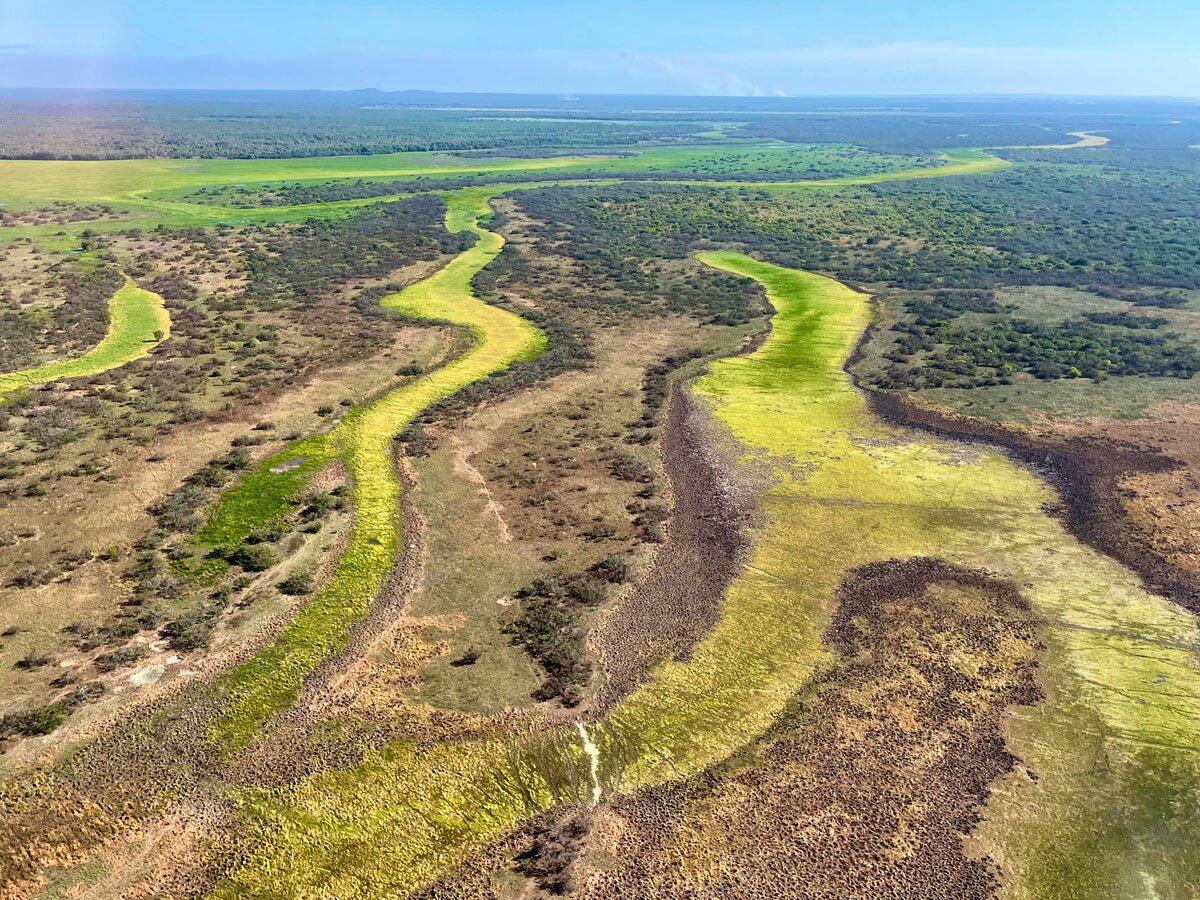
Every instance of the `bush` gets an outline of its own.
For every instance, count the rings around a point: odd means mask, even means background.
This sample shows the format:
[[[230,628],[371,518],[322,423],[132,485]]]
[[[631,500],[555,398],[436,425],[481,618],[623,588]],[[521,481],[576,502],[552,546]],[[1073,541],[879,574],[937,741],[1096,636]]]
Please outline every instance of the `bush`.
[[[133,645],[118,648],[100,655],[94,661],[96,668],[102,672],[110,672],[120,667],[128,665],[141,659],[146,655],[143,647]]]
[[[215,599],[201,608],[191,610],[161,628],[158,634],[167,640],[170,648],[174,650],[190,651],[207,647],[213,631],[226,604]]]
[[[277,564],[278,560],[272,550],[268,546],[261,544],[242,544],[228,556],[227,560],[233,565],[239,566],[248,572],[256,572],[268,569]]]
[[[290,529],[288,525],[281,521],[276,521],[250,531],[246,538],[247,543],[252,544],[275,543],[289,533]]]
[[[21,588],[27,588],[37,586],[45,583],[49,581],[51,577],[48,572],[33,566],[29,566],[16,575],[13,579],[14,586]]]
[[[15,663],[14,667],[19,669],[30,670],[43,667],[51,662],[50,657],[36,650],[30,650],[26,655]]]
[[[466,650],[462,655],[450,662],[450,665],[454,667],[461,667],[473,665],[481,656],[481,652],[478,648],[472,647]]]
[[[632,566],[628,557],[620,555],[610,555],[592,567],[590,571],[599,578],[610,583],[617,584],[628,582],[632,579]]]
[[[653,475],[648,466],[639,460],[628,456],[619,456],[610,463],[610,471],[618,479],[638,483],[647,483],[653,480]]]
[[[295,596],[309,594],[313,589],[313,579],[310,573],[303,572],[293,572],[276,586],[285,595]]]
[[[6,739],[19,735],[30,736],[45,735],[57,729],[65,719],[70,710],[70,705],[63,700],[48,705],[29,710],[6,714],[0,718],[0,739]]]

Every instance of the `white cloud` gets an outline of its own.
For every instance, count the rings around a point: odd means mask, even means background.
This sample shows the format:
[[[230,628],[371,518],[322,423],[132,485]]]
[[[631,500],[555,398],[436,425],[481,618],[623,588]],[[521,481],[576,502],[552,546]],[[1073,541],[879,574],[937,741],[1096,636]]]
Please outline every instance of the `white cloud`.
[[[1200,95],[1200,69],[1177,52],[1162,48],[1123,47],[1120,52],[1098,49],[973,45],[944,42],[905,42],[863,46],[825,45],[773,51],[717,53],[704,58],[716,66],[735,68],[752,82],[769,78],[791,93],[859,92],[864,93],[1031,93]]]
[[[1024,93],[1200,96],[1200,68],[1166,50],[1155,52],[1126,48],[1119,54],[1104,51],[933,43],[891,43],[870,46],[824,45],[772,51],[701,54],[649,54],[631,50],[613,53],[572,54],[559,52],[452,54],[448,53],[334,54],[290,60],[207,59],[175,60],[132,59],[98,54],[91,56],[47,56],[28,49],[0,53],[0,86],[327,88],[431,89],[448,91],[646,93],[764,96],[816,94]]]

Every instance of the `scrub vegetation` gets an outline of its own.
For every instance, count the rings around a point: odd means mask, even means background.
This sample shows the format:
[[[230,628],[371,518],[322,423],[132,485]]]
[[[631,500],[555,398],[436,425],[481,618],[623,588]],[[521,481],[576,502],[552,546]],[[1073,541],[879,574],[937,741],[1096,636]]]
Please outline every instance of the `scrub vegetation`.
[[[635,111],[614,100],[354,93],[327,97],[109,96],[69,115],[71,97],[27,94],[0,103],[0,352],[0,615],[0,894],[10,896],[469,898],[779,897],[1190,897],[1200,888],[1197,624],[1200,600],[1196,371],[1195,122],[1183,109],[1173,132],[1140,107],[931,101],[923,111],[826,109],[810,103],[649,98]]]
[[[241,749],[268,715],[295,702],[303,676],[338,648],[351,624],[362,617],[391,571],[402,535],[398,506],[399,488],[389,450],[392,440],[419,411],[463,386],[519,360],[539,356],[545,345],[544,335],[517,317],[471,297],[470,279],[500,252],[503,240],[477,223],[488,214],[486,193],[477,191],[452,196],[447,207],[447,231],[472,233],[477,242],[432,276],[381,301],[381,307],[410,317],[440,320],[468,327],[473,345],[457,359],[409,386],[392,391],[374,403],[352,411],[329,433],[300,444],[260,465],[258,476],[270,480],[271,469],[304,456],[304,463],[291,473],[314,469],[336,455],[345,463],[355,519],[349,543],[328,585],[306,605],[272,644],[219,682],[232,698],[230,711],[215,724],[213,738],[227,749]],[[253,476],[225,500],[199,539],[227,544],[241,540],[279,513],[285,490],[273,487],[263,490]],[[288,482],[303,477],[293,473]]]
[[[8,373],[0,374],[0,394],[20,387],[59,379],[94,375],[125,364],[148,354],[170,334],[170,316],[163,307],[161,298],[149,291],[139,289],[129,280],[113,294],[109,304],[109,331],[91,351],[72,359]]]

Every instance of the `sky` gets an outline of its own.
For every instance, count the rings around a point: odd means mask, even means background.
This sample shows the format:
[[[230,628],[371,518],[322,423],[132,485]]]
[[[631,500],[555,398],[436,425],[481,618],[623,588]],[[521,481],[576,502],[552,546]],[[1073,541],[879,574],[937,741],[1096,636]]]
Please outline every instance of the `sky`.
[[[794,0],[790,2],[707,0],[582,3],[569,0],[429,0],[425,2],[310,2],[306,0],[152,0],[0,0],[0,87],[345,89],[741,95],[1015,93],[1200,96],[1200,0],[1005,0],[1001,3],[930,0]]]

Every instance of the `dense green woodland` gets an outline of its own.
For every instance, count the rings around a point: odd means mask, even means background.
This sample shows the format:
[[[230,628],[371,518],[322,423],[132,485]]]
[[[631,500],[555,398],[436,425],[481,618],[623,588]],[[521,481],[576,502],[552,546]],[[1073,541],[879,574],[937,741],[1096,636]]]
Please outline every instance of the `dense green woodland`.
[[[488,148],[593,147],[630,144],[642,140],[682,138],[697,131],[696,124],[676,118],[656,122],[516,121],[464,112],[391,109],[266,106],[249,108],[163,104],[137,106],[121,104],[56,106],[44,103],[9,104],[0,101],[0,158],[70,159],[167,158],[270,158],[378,154],[394,152]]]
[[[951,98],[720,98],[585,96],[436,94],[432,92],[78,91],[9,91],[0,91],[0,158],[102,159],[152,157],[222,157],[249,158],[373,154],[412,150],[506,150],[516,156],[539,155],[548,148],[617,148],[651,140],[679,140],[698,133],[719,133],[736,138],[851,144],[876,152],[923,155],[940,148],[1071,143],[1070,132],[1102,130],[1118,146],[1185,148],[1200,141],[1197,104],[1187,101],[960,100]]]
[[[1131,304],[1131,310],[1186,306],[1186,291],[1200,289],[1200,155],[1193,151],[1136,151],[1100,148],[1054,154],[1047,151],[1009,151],[1013,168],[983,176],[887,183],[830,192],[776,194],[757,189],[630,185],[552,187],[515,194],[520,207],[537,222],[538,251],[570,258],[584,290],[600,296],[616,287],[631,296],[656,290],[661,259],[683,259],[697,249],[738,244],[786,266],[826,272],[839,279],[887,290],[935,292],[909,302],[893,327],[896,340],[874,382],[885,388],[968,387],[1008,383],[1016,372],[1047,378],[1128,375],[1189,378],[1200,369],[1200,356],[1192,339],[1161,327],[1167,320],[1134,312],[1094,314],[1055,323],[1030,322],[993,300],[993,289],[1024,285],[1057,285],[1079,288]],[[989,314],[987,323],[965,325],[957,320],[965,312]]]
[[[787,266],[825,271],[847,280],[910,289],[991,287],[1024,284],[1200,289],[1200,222],[1193,214],[1200,200],[1200,183],[1190,168],[1127,169],[1032,163],[984,176],[885,183],[842,191],[780,195],[751,188],[650,187],[639,185],[548,188],[522,194],[518,202],[577,258],[605,260],[616,272],[625,256],[679,258],[708,243],[742,243]]]

